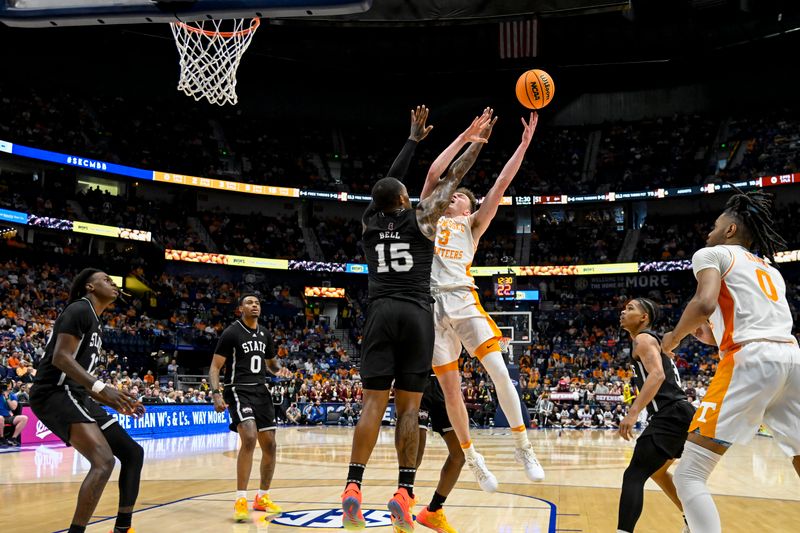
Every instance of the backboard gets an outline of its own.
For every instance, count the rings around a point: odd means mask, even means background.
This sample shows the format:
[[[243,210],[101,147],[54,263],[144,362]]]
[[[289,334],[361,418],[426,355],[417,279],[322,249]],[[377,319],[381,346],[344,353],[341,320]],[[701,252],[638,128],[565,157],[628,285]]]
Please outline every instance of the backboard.
[[[372,0],[203,0],[186,1],[114,0],[0,0],[0,21],[9,26],[20,27],[53,27],[94,25],[166,23],[179,21],[183,22],[214,19],[257,18],[280,18],[326,16],[362,13],[371,8]]]

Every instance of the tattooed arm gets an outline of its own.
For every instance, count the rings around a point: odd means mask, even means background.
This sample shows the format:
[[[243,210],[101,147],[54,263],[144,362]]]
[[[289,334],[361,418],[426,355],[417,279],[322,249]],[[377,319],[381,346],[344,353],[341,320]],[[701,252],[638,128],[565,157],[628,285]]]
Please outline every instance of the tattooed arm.
[[[432,193],[417,206],[416,216],[421,231],[429,240],[434,240],[438,220],[444,213],[461,181],[477,159],[484,142],[472,142],[469,147],[449,168],[444,178],[440,179]],[[485,128],[481,135],[482,139],[488,139],[497,118],[496,116]]]

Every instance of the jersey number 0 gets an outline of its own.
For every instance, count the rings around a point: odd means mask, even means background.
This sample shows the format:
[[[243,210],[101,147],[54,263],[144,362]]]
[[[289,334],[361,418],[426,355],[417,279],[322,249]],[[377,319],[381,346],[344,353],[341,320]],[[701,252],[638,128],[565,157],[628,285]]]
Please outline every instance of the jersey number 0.
[[[768,299],[774,302],[777,302],[779,298],[778,292],[768,272],[761,269],[756,269],[756,273],[759,286]]]

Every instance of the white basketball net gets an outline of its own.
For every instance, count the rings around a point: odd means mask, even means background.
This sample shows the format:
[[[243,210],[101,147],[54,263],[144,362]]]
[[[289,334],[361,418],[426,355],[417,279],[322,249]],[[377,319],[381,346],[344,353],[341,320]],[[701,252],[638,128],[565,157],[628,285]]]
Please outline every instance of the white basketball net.
[[[171,26],[180,57],[180,77],[177,89],[199,101],[205,97],[210,103],[219,105],[236,104],[238,100],[236,93],[236,74],[241,59],[251,42],[254,34],[260,23],[259,19],[207,20],[192,22],[174,22]],[[221,31],[224,23],[226,31]]]

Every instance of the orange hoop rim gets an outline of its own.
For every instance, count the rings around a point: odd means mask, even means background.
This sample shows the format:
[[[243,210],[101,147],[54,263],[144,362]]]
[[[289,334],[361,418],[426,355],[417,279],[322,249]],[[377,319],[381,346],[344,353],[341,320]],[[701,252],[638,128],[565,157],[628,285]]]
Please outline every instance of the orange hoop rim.
[[[190,32],[202,34],[210,37],[219,36],[228,39],[228,38],[241,37],[253,32],[260,26],[260,18],[253,18],[251,20],[249,28],[248,28],[234,32],[220,32],[209,30],[207,30],[192,26],[187,23],[180,21],[175,22],[174,24],[179,26]],[[196,22],[206,22],[201,20]]]

